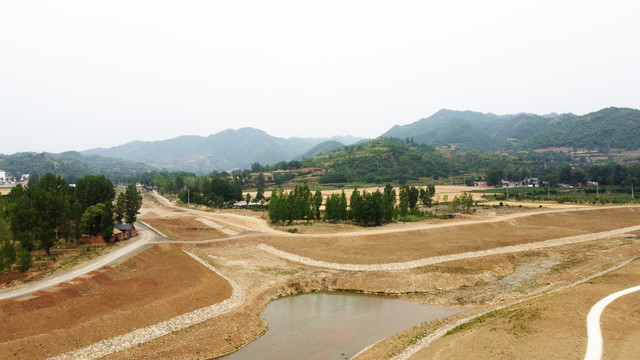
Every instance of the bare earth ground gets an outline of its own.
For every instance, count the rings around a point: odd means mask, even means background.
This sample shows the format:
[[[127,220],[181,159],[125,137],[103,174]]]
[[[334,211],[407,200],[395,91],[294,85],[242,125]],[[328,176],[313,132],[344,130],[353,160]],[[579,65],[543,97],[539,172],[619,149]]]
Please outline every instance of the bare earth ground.
[[[636,260],[626,267],[561,293],[545,296],[501,311],[481,322],[477,322],[460,332],[441,338],[416,355],[411,359],[459,359],[480,358],[503,359],[546,359],[550,358],[579,359],[583,357],[586,349],[586,314],[595,303],[609,294],[638,283],[640,276],[640,261]],[[640,352],[640,343],[637,339],[640,334],[638,323],[640,319],[640,294],[629,294],[617,300],[606,309],[601,319],[604,338],[603,359],[627,359],[636,358]]]
[[[626,227],[638,224],[640,208],[615,208],[601,211],[578,211],[562,213],[540,214],[492,223],[480,223],[447,227],[436,227],[429,229],[368,235],[364,232],[352,233],[346,236],[317,237],[310,235],[284,238],[272,236],[262,239],[263,242],[278,249],[317,260],[340,263],[369,264],[399,262],[453,253],[482,250],[509,245],[535,242],[574,235],[578,235]]]
[[[226,237],[225,234],[198,221],[189,216],[185,216],[169,218],[165,217],[153,216],[156,214],[146,214],[143,220],[146,223],[157,229],[162,229],[163,234],[170,238],[180,240],[200,240],[217,239]]]
[[[191,258],[179,249],[168,245],[155,245],[118,266],[97,271],[86,277],[77,279],[70,283],[65,283],[51,291],[41,291],[28,298],[17,300],[3,300],[0,304],[0,317],[3,321],[0,331],[0,359],[26,359],[43,358],[91,344],[102,339],[109,338],[134,329],[156,323],[171,317],[221,301],[230,296],[231,289],[228,283]]]
[[[344,233],[294,235],[273,230],[258,213],[248,217],[233,213],[204,212],[193,209],[175,209],[162,200],[155,202],[146,200],[144,219],[161,219],[156,224],[159,231],[181,233],[180,223],[190,227],[202,227],[204,223],[195,219],[204,218],[237,232],[238,236],[222,236],[204,242],[184,241],[180,245],[207,261],[241,287],[246,294],[246,301],[234,310],[191,327],[108,356],[113,359],[198,358],[219,356],[235,350],[265,332],[269,325],[258,315],[270,302],[278,297],[306,292],[347,290],[392,294],[424,304],[440,304],[467,310],[454,316],[462,317],[534,294],[542,293],[579,280],[640,255],[640,242],[635,235],[625,234],[578,244],[454,261],[407,270],[362,272],[325,269],[281,259],[258,249],[259,244],[264,243],[292,253],[325,261],[361,264],[386,263],[543,240],[639,225],[639,207],[600,208],[588,211],[520,212],[498,217],[486,214],[466,219],[390,226]],[[387,359],[393,357],[450,318],[418,326],[384,340],[360,355],[358,359]],[[535,325],[538,311],[513,312],[509,307],[494,318],[504,322],[508,331],[486,330],[499,335],[496,343],[510,350],[511,335],[536,334],[552,324]],[[211,279],[212,273],[194,261],[194,267],[181,272],[159,271],[150,266],[137,266],[157,282],[166,276],[174,281],[173,289],[180,292],[192,281]],[[51,355],[70,350],[111,335],[102,335],[74,344],[43,341],[45,348],[36,353]],[[583,324],[571,334],[578,339],[576,349],[587,340]],[[74,327],[54,330],[57,338],[74,338]],[[203,306],[224,299],[224,295],[212,295],[208,300],[192,307]],[[555,318],[561,318],[566,310],[548,307]],[[40,318],[23,319],[25,324],[42,324]],[[108,306],[102,306],[102,316],[113,316]],[[190,310],[181,310],[161,316],[167,318]],[[175,270],[175,259],[164,266]],[[479,357],[474,352],[466,352],[467,358]],[[522,342],[518,347],[541,346]],[[210,292],[220,285],[205,285]],[[140,308],[150,298],[141,297]],[[69,301],[56,303],[56,307],[64,307]],[[583,323],[589,307],[581,314]],[[186,294],[186,298],[206,296]],[[116,326],[118,334],[127,331]],[[135,319],[136,327],[145,325]],[[108,293],[107,289],[100,288],[99,293]],[[453,335],[469,333],[466,329]],[[562,292],[548,297],[566,295]],[[606,281],[593,285],[597,288]],[[191,235],[182,235],[187,241]]]

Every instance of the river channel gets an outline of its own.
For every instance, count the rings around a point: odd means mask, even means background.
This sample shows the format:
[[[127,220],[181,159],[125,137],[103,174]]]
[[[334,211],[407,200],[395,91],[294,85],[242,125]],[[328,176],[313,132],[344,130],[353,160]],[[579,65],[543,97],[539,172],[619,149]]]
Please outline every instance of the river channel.
[[[222,358],[226,360],[251,359],[348,359],[365,347],[383,338],[424,322],[454,314],[459,310],[438,306],[427,306],[396,298],[338,293],[315,293],[282,298],[271,303],[260,316],[270,322],[270,328],[265,334],[238,351]]]

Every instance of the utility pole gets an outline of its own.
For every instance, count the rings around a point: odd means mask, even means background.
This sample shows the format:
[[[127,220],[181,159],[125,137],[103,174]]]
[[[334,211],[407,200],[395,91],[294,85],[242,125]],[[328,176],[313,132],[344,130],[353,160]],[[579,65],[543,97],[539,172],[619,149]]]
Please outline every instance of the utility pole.
[[[633,183],[631,185],[631,193],[632,201],[635,200],[634,194],[634,190]]]
[[[188,198],[188,205],[189,207],[190,199],[190,195],[189,188],[187,188]]]

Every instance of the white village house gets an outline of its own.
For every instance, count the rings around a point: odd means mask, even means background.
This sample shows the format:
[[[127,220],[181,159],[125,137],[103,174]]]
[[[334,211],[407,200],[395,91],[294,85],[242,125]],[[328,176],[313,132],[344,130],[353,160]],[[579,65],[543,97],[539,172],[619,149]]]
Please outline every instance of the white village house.
[[[6,172],[4,170],[0,170],[0,183],[6,183],[7,181],[6,176]]]

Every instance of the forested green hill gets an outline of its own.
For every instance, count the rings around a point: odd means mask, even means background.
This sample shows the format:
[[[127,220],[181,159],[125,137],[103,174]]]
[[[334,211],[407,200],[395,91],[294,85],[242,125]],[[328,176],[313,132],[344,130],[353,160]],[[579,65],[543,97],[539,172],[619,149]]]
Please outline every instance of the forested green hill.
[[[555,114],[543,116],[523,113],[514,115],[502,115],[486,114],[464,111],[442,110],[427,118],[405,126],[395,126],[381,136],[385,137],[413,138],[415,142],[441,147],[452,147],[484,152],[503,151],[531,151],[539,149],[562,147],[607,151],[612,148],[630,150],[640,149],[640,110],[611,107],[582,116],[570,114]]]
[[[511,156],[452,150],[438,149],[432,146],[394,138],[377,138],[366,143],[349,146],[334,152],[324,154],[302,162],[304,167],[324,169],[326,173],[317,180],[321,183],[337,183],[360,182],[382,184],[389,182],[403,183],[410,180],[416,180],[422,178],[431,178],[435,179],[474,174],[480,175],[494,168],[506,169],[516,173],[518,177],[533,169],[542,167],[542,162],[526,162]]]
[[[315,146],[309,150],[302,154],[295,157],[294,160],[301,160],[308,159],[321,154],[337,150],[345,146],[345,145],[337,141],[333,140],[329,140],[321,143]]]
[[[18,177],[23,174],[29,174],[33,177],[38,177],[50,173],[63,177],[70,183],[74,183],[77,179],[86,175],[101,174],[115,181],[123,179],[134,178],[139,175],[156,169],[149,165],[93,155],[82,155],[77,152],[67,152],[58,154],[25,152],[11,155],[0,155],[0,169],[4,170],[11,176]]]
[[[592,113],[583,116],[555,121],[547,129],[528,139],[519,147],[523,149],[535,149],[555,147],[561,146],[602,150],[607,151],[612,148],[630,150],[640,149],[640,110],[625,108],[617,108],[611,107]]]

